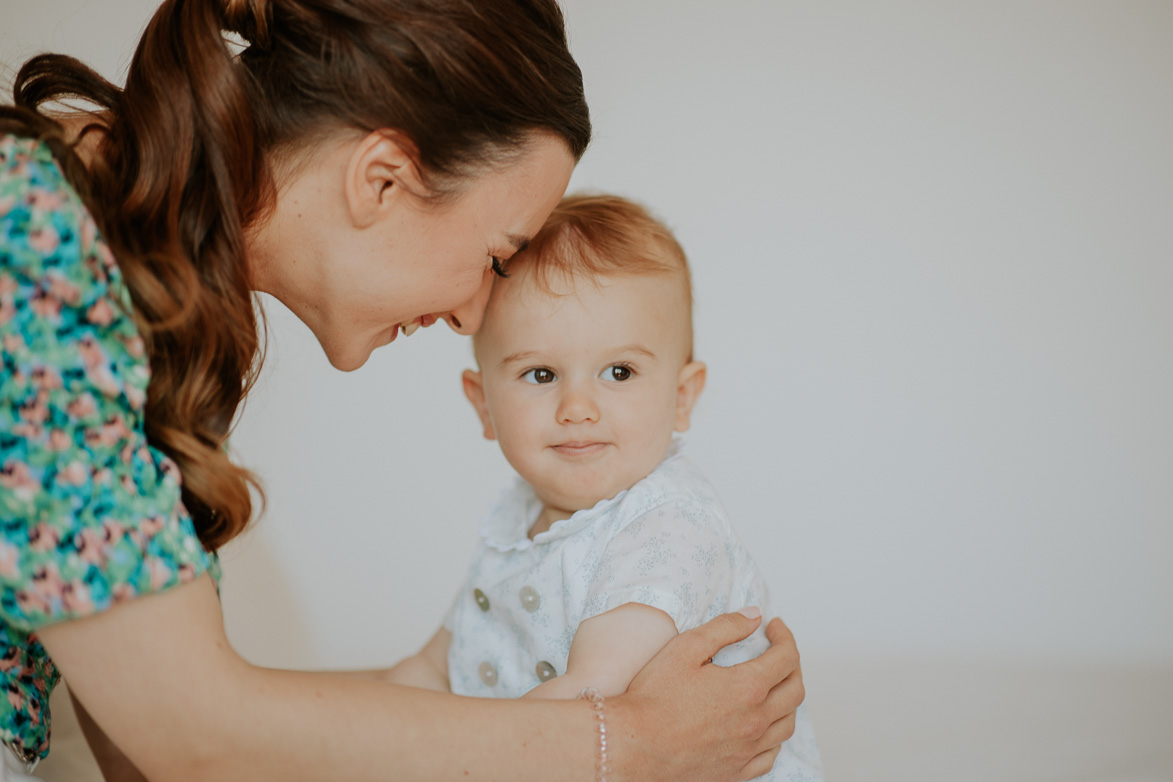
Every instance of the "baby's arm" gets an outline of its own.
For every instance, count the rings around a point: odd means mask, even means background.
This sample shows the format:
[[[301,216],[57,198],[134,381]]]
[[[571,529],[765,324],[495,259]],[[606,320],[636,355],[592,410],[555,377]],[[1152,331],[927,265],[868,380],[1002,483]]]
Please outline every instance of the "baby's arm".
[[[447,660],[451,636],[450,632],[442,626],[420,652],[401,661],[386,672],[385,679],[392,683],[446,692],[450,691]]]
[[[635,676],[654,655],[678,633],[673,618],[661,610],[639,603],[627,603],[605,613],[586,620],[577,628],[569,653],[566,672],[532,689],[522,697],[557,699],[575,699],[585,687],[594,687],[606,697],[624,693]]]

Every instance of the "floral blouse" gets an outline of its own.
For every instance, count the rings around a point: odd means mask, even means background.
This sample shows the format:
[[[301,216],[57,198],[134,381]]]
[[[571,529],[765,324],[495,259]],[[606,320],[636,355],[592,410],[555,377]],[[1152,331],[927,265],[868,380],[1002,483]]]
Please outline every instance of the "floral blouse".
[[[203,550],[181,500],[177,465],[145,441],[144,409],[150,369],[119,268],[96,225],[43,142],[0,135],[0,680],[6,697],[0,699],[0,739],[31,767],[49,752],[48,697],[59,676],[36,635],[40,626],[95,614],[138,595],[165,590],[216,568],[215,559]]]

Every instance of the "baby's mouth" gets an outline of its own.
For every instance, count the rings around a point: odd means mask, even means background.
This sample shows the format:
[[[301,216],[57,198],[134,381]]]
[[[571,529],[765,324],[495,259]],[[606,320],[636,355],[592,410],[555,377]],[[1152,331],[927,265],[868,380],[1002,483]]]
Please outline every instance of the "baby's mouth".
[[[606,448],[607,443],[596,441],[569,441],[551,446],[556,452],[564,455],[573,456],[590,455],[601,451]]]

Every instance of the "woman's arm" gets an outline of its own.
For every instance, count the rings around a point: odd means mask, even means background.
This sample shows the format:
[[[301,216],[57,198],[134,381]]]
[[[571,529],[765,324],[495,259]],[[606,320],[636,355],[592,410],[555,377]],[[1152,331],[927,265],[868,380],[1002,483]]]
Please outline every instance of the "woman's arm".
[[[452,634],[442,626],[420,652],[401,661],[387,671],[375,672],[376,678],[385,682],[446,692],[451,691],[448,673],[447,656]]]
[[[126,756],[113,744],[72,693],[70,693],[71,702],[80,727],[106,782],[147,782],[142,774]]]
[[[107,735],[149,779],[187,780],[272,779],[365,779],[442,780],[586,781],[594,775],[595,729],[589,705],[578,701],[520,701],[471,699],[343,676],[268,670],[249,665],[233,652],[224,634],[219,604],[209,577],[157,595],[142,597],[93,617],[43,627],[39,635],[80,702]],[[757,623],[731,614],[674,640],[634,680],[628,694],[608,701],[609,752],[616,781],[747,779],[793,730],[793,712],[803,697],[794,644],[780,622],[770,627],[776,646],[756,660],[726,670],[702,664],[722,646],[746,636]]]

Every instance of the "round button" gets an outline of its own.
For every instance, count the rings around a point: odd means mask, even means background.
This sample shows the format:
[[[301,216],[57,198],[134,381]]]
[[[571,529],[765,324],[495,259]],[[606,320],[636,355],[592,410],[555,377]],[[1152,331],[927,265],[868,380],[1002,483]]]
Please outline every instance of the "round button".
[[[478,606],[481,610],[486,612],[489,611],[490,605],[488,598],[481,589],[478,588],[473,591],[474,598]]]
[[[556,677],[557,673],[554,667],[549,662],[541,661],[536,665],[535,670],[540,681],[545,682]]]
[[[482,662],[478,668],[478,673],[480,678],[485,685],[492,687],[496,685],[498,679],[497,672],[492,664],[488,662]]]
[[[537,591],[532,587],[527,585],[521,588],[519,595],[521,604],[526,611],[531,613],[537,610],[540,605],[541,600]]]

